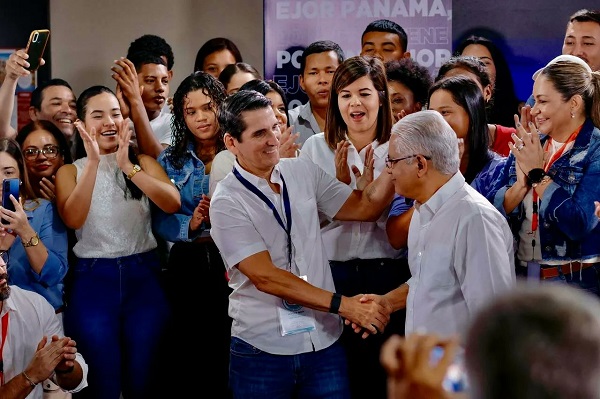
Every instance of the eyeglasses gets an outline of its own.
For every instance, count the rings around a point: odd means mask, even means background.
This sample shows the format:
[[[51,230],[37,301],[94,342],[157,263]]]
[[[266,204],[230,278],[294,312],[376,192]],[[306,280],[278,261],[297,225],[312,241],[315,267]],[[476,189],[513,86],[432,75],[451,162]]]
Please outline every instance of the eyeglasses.
[[[34,148],[28,148],[23,151],[24,157],[28,160],[35,160],[41,152],[44,156],[49,159],[53,159],[57,157],[59,153],[59,147],[54,145],[48,145],[42,148],[44,149]]]
[[[416,157],[420,155],[421,156],[427,160],[431,160],[431,158],[432,157],[419,154],[415,154],[411,155],[399,158],[389,158],[389,156],[386,157],[385,162],[386,167],[390,169],[398,162],[404,160]]]

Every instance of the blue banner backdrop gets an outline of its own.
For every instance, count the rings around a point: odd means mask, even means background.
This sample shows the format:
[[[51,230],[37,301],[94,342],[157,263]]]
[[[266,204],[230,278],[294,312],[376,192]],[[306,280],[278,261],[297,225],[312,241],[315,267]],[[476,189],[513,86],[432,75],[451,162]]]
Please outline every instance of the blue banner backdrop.
[[[388,19],[396,22],[404,28],[408,37],[408,48],[413,59],[429,69],[433,77],[444,62],[450,58],[452,46],[452,0],[264,0],[264,70],[266,79],[273,79],[285,90],[291,109],[307,101],[307,97],[300,87],[299,80],[300,57],[305,47],[317,40],[332,40],[341,46],[347,57],[359,55],[361,47],[361,36],[368,23],[378,19]]]

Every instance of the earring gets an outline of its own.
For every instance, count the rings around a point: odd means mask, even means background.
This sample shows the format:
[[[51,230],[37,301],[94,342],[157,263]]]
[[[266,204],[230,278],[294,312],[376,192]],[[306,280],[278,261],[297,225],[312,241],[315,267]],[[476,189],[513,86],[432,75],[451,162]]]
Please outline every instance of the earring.
[[[571,114],[571,118],[574,118],[575,116],[573,112],[571,112],[570,116]]]

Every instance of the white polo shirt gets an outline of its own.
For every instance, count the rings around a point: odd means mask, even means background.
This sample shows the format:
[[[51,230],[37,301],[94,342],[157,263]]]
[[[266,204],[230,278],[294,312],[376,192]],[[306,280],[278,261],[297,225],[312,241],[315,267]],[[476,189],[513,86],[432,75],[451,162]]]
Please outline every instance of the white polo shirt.
[[[288,269],[287,235],[275,218],[270,207],[240,182],[234,174],[230,173],[219,183],[211,200],[210,213],[212,238],[218,247],[225,262],[230,279],[229,284],[233,290],[229,298],[229,314],[233,319],[232,334],[265,352],[282,355],[291,355],[323,349],[333,344],[340,336],[343,328],[341,319],[338,315],[314,310],[316,329],[310,332],[286,336],[281,336],[278,310],[282,302],[281,298],[259,291],[249,279],[235,267],[239,262],[252,255],[267,250],[274,264],[283,269]],[[282,176],[285,181],[290,200],[292,220],[291,233],[293,252],[292,272],[300,276],[306,276],[309,284],[334,292],[335,288],[320,232],[318,212],[334,217],[353,191],[350,187],[341,183],[307,159],[291,158],[281,160],[271,173],[271,182],[282,185]],[[245,171],[236,161],[235,166],[241,175],[261,191],[275,206],[284,223],[286,222],[282,196],[272,191],[267,181]]]

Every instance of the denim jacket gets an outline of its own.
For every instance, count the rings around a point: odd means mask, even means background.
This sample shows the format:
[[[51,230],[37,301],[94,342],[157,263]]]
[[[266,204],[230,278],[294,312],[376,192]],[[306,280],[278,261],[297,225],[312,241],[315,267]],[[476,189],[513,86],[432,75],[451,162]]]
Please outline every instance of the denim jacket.
[[[167,241],[173,242],[182,241],[190,242],[197,238],[206,227],[203,223],[194,236],[188,236],[189,224],[191,218],[196,207],[202,198],[202,194],[208,195],[209,191],[209,177],[205,172],[205,167],[203,163],[196,155],[194,149],[194,143],[190,142],[188,146],[189,156],[181,169],[177,169],[170,161],[168,155],[171,153],[172,147],[168,147],[161,153],[157,159],[179,191],[181,198],[181,207],[179,211],[173,214],[168,214],[154,206],[153,221],[153,229],[160,237]]]
[[[545,191],[538,212],[542,259],[547,260],[583,260],[600,256],[600,227],[598,227],[598,219],[594,214],[594,201],[600,199],[600,131],[589,118],[584,124],[574,143],[573,147],[554,162],[547,173],[552,179]],[[488,198],[501,213],[506,216],[517,240],[519,230],[525,215],[522,203],[507,216],[504,210],[503,203],[506,190],[516,182],[517,178],[515,157],[511,154]],[[548,136],[543,136],[542,145],[547,141]]]

